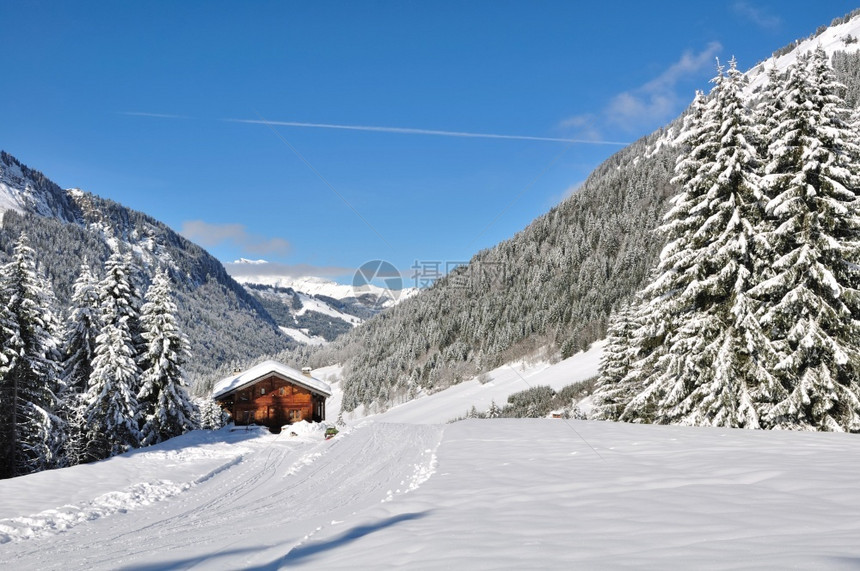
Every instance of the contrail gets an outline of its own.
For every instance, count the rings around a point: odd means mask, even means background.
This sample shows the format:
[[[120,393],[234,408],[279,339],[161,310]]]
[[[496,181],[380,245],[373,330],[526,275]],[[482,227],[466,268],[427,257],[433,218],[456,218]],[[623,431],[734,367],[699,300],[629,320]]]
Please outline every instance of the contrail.
[[[178,119],[188,119],[189,117],[181,115],[169,114],[156,113],[140,112],[132,112],[125,111],[121,112],[118,112],[118,114],[130,116],[147,117],[157,118]]]
[[[271,126],[280,126],[331,129],[403,134],[457,137],[537,141],[605,145],[628,146],[629,142],[606,141],[532,136],[466,132],[396,127],[373,126],[299,122],[244,119],[225,119],[225,121],[237,123],[256,124]]]

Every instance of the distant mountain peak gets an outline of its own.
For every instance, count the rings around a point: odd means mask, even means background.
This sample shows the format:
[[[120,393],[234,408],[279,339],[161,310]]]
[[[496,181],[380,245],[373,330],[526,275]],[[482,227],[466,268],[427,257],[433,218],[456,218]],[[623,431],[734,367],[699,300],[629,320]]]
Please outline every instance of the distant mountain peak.
[[[68,222],[76,222],[80,220],[79,210],[68,193],[38,171],[29,168],[5,151],[0,151],[0,217],[7,211],[12,210],[22,214],[31,213],[46,217],[59,219]]]
[[[195,358],[186,364],[185,371],[193,380],[202,381],[217,367],[231,359],[246,360],[265,354],[272,354],[294,346],[290,338],[279,330],[273,317],[268,314],[262,304],[229,276],[221,263],[200,247],[180,236],[163,223],[143,213],[77,188],[65,190],[41,173],[26,166],[8,153],[0,151],[0,212],[3,230],[0,234],[0,262],[4,259],[10,243],[22,232],[27,232],[42,267],[51,280],[60,304],[67,304],[73,283],[83,261],[97,269],[114,251],[133,252],[141,289],[148,284],[156,268],[162,266],[169,269],[179,304],[178,318],[191,343]]]
[[[780,72],[784,72],[799,56],[814,51],[820,46],[831,58],[835,52],[854,52],[860,49],[860,14],[852,14],[843,18],[836,19],[830,27],[821,27],[815,34],[803,39],[799,39],[782,49],[776,51],[771,58],[759,63],[746,73],[749,83],[747,89],[748,93],[754,93],[767,83],[769,70],[774,67]]]

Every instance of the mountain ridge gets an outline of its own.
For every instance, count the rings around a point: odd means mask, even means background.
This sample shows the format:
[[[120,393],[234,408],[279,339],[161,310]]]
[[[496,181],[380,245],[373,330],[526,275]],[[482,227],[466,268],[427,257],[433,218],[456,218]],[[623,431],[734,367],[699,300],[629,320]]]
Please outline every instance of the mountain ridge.
[[[114,201],[77,189],[63,190],[42,173],[28,167],[3,150],[0,154],[0,207],[2,218],[0,229],[0,260],[8,259],[14,242],[22,231],[27,233],[40,261],[40,266],[50,279],[61,306],[65,307],[70,297],[72,284],[84,260],[97,271],[113,251],[133,251],[140,269],[141,288],[148,284],[157,266],[168,268],[179,310],[179,321],[191,340],[194,357],[185,367],[194,381],[207,376],[220,366],[232,360],[246,360],[290,348],[294,342],[279,330],[275,321],[259,301],[228,275],[222,264],[202,248],[194,244],[151,216],[128,208]]]

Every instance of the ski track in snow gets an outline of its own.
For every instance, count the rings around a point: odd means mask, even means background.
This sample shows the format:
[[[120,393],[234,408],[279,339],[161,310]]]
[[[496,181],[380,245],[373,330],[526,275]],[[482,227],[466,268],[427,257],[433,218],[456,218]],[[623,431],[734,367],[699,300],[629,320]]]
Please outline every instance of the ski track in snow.
[[[320,436],[290,438],[285,431],[276,436],[266,434],[242,443],[250,451],[188,484],[163,482],[151,487],[144,486],[93,501],[99,508],[97,520],[80,517],[74,523],[89,522],[86,526],[43,524],[57,515],[40,514],[39,518],[17,518],[19,531],[14,538],[30,540],[4,544],[0,559],[0,567],[22,569],[65,569],[75,566],[101,570],[132,566],[140,560],[161,568],[241,568],[264,562],[278,561],[316,531],[332,525],[400,493],[415,490],[433,474],[433,453],[441,438],[442,426],[430,426],[404,431],[402,426],[367,422],[326,441]],[[235,530],[226,538],[223,529]],[[99,549],[86,549],[87,545],[98,545]]]
[[[149,483],[140,483],[121,491],[107,493],[82,506],[67,505],[56,509],[46,510],[35,515],[8,519],[0,520],[0,543],[30,539],[53,533],[67,530],[76,525],[110,515],[118,512],[123,513],[176,495],[188,489],[191,484],[185,483],[179,484],[166,480]]]

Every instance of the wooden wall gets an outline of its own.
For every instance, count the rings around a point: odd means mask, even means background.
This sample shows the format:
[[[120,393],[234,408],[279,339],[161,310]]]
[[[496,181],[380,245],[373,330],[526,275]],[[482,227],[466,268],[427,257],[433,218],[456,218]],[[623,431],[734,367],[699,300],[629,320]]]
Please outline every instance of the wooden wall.
[[[275,376],[270,376],[233,394],[221,404],[231,413],[235,425],[256,424],[279,428],[284,425],[303,420],[312,421],[324,421],[324,398],[313,394],[308,389],[296,385]]]

